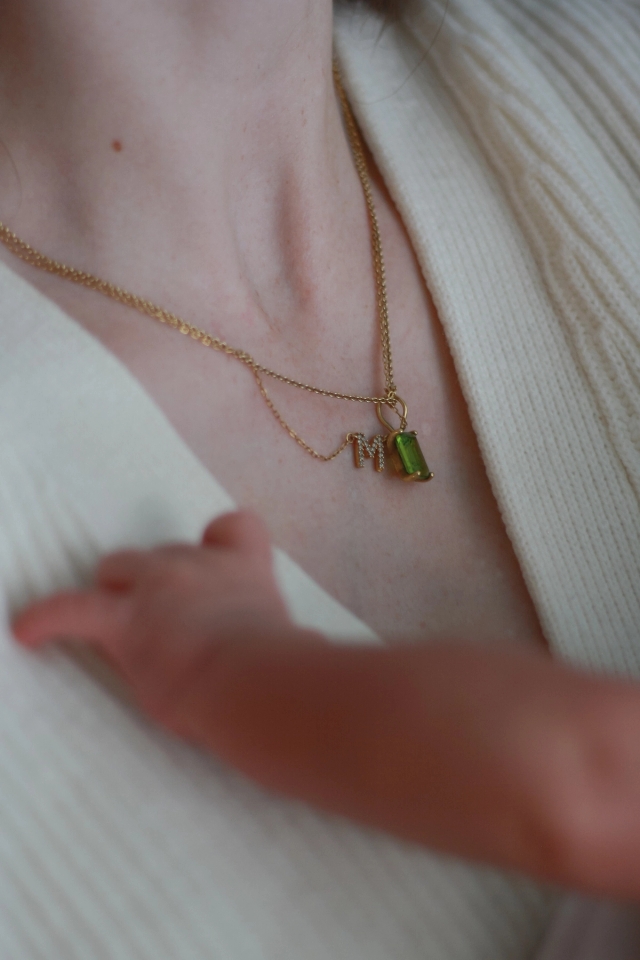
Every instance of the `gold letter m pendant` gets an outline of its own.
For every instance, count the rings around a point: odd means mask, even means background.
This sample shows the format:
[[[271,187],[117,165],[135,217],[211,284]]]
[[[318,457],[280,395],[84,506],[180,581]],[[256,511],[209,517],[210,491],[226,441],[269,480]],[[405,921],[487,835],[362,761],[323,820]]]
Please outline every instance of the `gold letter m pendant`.
[[[373,459],[376,471],[383,472],[385,465],[385,440],[383,436],[379,435],[375,436],[368,442],[363,434],[356,433],[351,435],[354,448],[355,462],[356,467],[361,468],[365,466],[365,457]]]

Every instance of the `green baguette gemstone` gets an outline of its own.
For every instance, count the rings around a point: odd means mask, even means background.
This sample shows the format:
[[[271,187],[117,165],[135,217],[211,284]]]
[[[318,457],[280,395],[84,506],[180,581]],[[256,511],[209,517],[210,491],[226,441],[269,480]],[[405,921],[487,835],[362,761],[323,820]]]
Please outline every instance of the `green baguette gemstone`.
[[[395,444],[402,465],[407,475],[417,475],[413,479],[421,481],[429,481],[433,476],[427,465],[419,444],[414,430],[409,432],[401,432],[395,438]]]

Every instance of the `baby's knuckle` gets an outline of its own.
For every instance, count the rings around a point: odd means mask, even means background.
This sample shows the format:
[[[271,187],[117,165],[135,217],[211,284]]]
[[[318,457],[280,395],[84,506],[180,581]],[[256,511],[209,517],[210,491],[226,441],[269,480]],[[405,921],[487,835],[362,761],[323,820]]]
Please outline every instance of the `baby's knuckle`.
[[[181,560],[165,556],[155,557],[146,571],[144,577],[144,581],[147,588],[153,591],[159,590],[163,591],[180,589],[191,582],[193,578],[193,572],[190,566]]]

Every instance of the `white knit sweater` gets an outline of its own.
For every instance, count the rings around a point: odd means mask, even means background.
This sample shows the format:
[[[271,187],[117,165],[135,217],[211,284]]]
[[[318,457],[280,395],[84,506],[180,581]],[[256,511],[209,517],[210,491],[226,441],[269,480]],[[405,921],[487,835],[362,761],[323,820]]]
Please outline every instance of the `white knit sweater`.
[[[639,671],[640,619],[640,8],[631,0],[451,0],[443,26],[439,3],[418,3],[407,21],[384,28],[372,15],[346,9],[339,15],[336,42],[354,109],[409,232],[446,332],[495,494],[547,636],[558,654],[603,670]],[[15,647],[4,627],[0,632],[0,958],[16,960],[530,960],[544,937],[558,899],[531,882],[442,858],[265,794],[217,763],[157,732],[84,669],[57,651],[35,657]],[[0,581],[7,614],[35,596],[84,581],[101,553],[119,546],[195,537],[211,515],[231,507],[232,499],[193,456],[130,374],[72,320],[4,267],[0,269]],[[296,619],[338,638],[372,640],[372,632],[319,588],[290,559],[278,556],[280,581]]]

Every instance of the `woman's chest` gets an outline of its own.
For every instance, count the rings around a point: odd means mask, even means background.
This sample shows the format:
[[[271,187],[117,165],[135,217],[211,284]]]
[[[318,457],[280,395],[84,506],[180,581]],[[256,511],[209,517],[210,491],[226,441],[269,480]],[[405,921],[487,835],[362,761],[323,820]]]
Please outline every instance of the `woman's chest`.
[[[370,458],[358,469],[351,446],[329,463],[313,458],[284,430],[262,398],[249,368],[135,314],[66,285],[47,290],[129,368],[201,461],[239,505],[255,507],[267,521],[274,541],[328,592],[381,635],[389,639],[415,637],[461,637],[480,640],[507,639],[544,643],[535,611],[489,483],[468,411],[438,318],[415,268],[407,271],[405,260],[391,287],[404,293],[390,298],[394,322],[392,338],[397,388],[409,406],[409,429],[416,430],[435,479],[427,483],[402,483],[389,467],[379,474]],[[372,405],[345,402],[312,395],[267,379],[265,384],[280,416],[312,446],[326,455],[339,445],[347,433],[362,432],[368,439],[382,431]],[[378,351],[374,349],[367,365],[367,329],[357,320],[351,329],[334,330],[326,357],[334,382],[356,392],[380,376]],[[365,357],[355,370],[353,356]],[[351,350],[354,341],[362,343],[362,350]]]
[[[322,587],[385,638],[462,637],[481,640],[504,639],[543,643],[537,617],[488,481],[469,416],[443,336],[417,329],[412,334],[395,338],[396,378],[409,405],[409,429],[416,429],[435,478],[428,483],[402,483],[390,467],[378,474],[370,458],[358,469],[351,445],[329,463],[311,457],[280,425],[258,391],[250,371],[238,362],[199,348],[188,338],[178,337],[161,328],[149,330],[142,321],[136,338],[115,339],[108,344],[136,375],[201,461],[240,505],[254,507],[266,519],[275,543],[289,554]],[[274,405],[290,426],[322,453],[332,452],[348,432],[362,432],[368,439],[382,431],[372,406],[313,396],[266,380]]]

